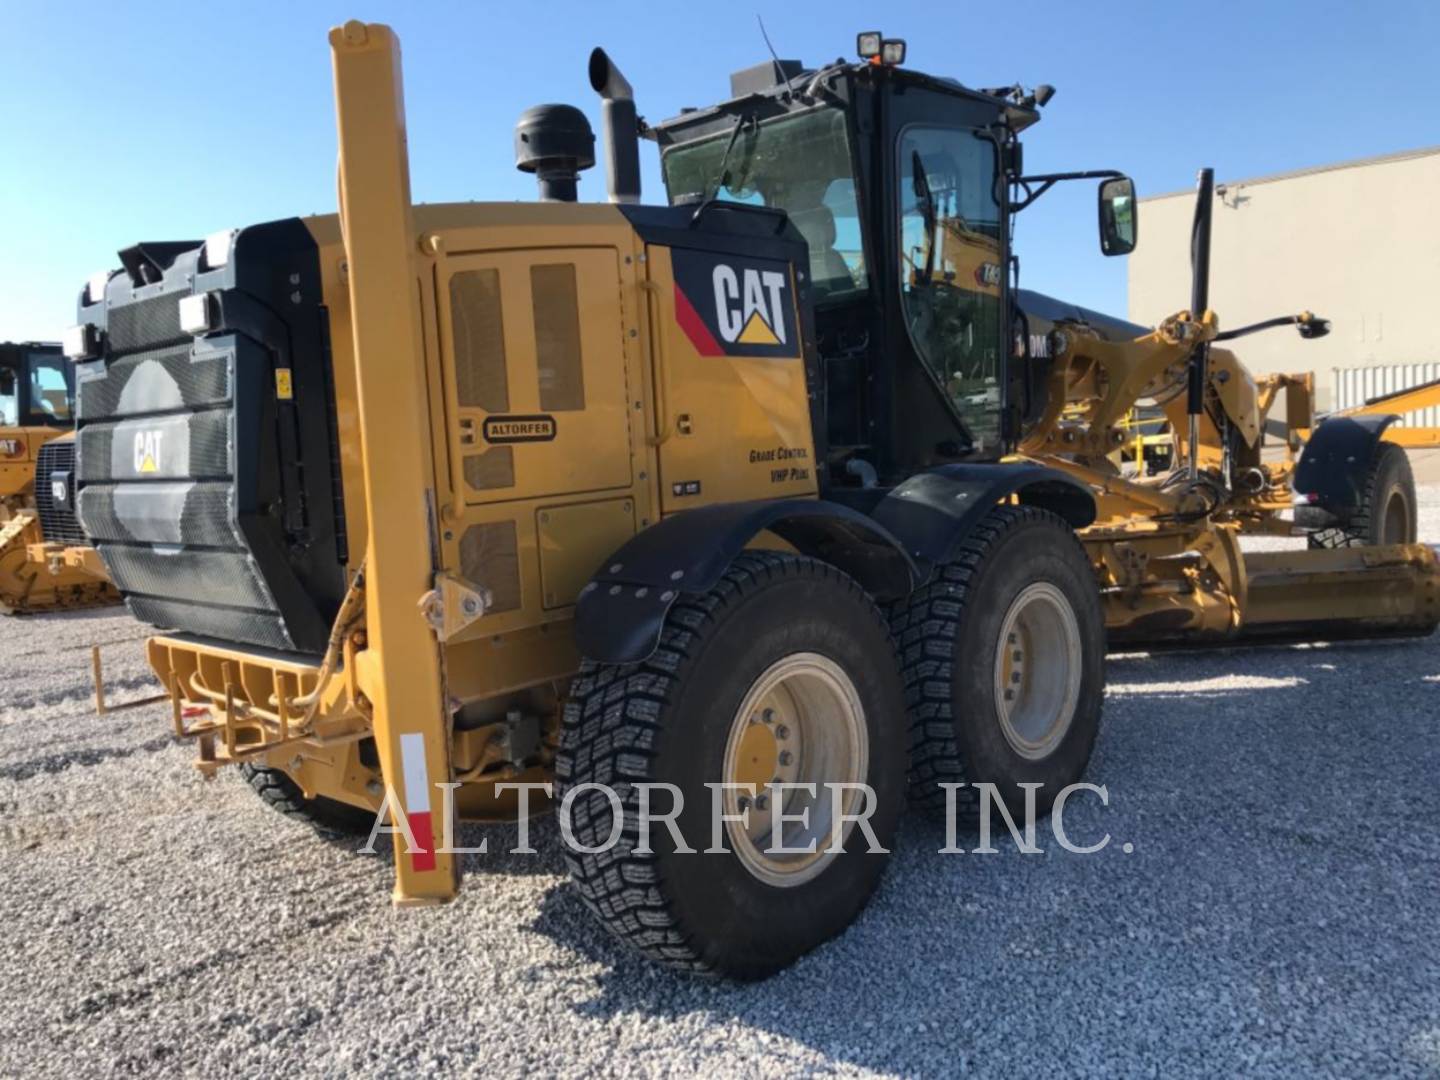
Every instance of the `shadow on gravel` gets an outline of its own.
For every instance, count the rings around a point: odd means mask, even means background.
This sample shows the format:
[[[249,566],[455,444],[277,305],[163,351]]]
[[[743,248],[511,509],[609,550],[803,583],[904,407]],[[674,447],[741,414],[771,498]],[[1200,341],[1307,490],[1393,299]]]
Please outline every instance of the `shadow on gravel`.
[[[140,754],[157,753],[174,743],[172,735],[166,734],[135,744],[116,747],[86,748],[51,754],[12,764],[0,766],[0,779],[23,781],[39,775],[57,773],[74,766],[89,767],[111,760],[129,758]]]
[[[1108,788],[1109,807],[1088,800],[1066,811],[1064,826],[1079,845],[1110,835],[1110,844],[1092,856],[1064,851],[1042,823],[1039,854],[1026,855],[997,835],[997,855],[942,855],[943,824],[910,814],[877,897],[849,930],[764,983],[744,985],[699,982],[639,958],[610,936],[566,884],[547,890],[531,928],[588,965],[569,1007],[581,1017],[627,1025],[650,1018],[696,1025],[694,1059],[674,1062],[678,1071],[696,1068],[736,1030],[759,1029],[769,1064],[781,1072],[814,1066],[809,1056],[786,1062],[797,1043],[849,1066],[901,1074],[1086,1072],[1108,1065],[1120,1075],[1175,1071],[1321,1073],[1391,1074],[1429,1060],[1425,1033],[1440,1014],[1439,857],[1434,822],[1440,818],[1440,730],[1436,726],[1440,650],[1433,641],[1311,648],[1276,647],[1110,660],[1110,681],[1140,689],[1112,696],[1089,779]],[[1169,694],[1167,684],[1237,678],[1234,690]],[[536,983],[575,977],[564,959],[536,967]]]

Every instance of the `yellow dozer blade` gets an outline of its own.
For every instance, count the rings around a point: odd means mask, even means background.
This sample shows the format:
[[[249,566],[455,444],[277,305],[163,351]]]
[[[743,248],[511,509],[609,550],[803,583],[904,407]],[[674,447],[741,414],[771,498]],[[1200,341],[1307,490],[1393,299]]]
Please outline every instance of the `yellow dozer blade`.
[[[45,542],[38,515],[34,510],[22,509],[11,513],[0,525],[0,614],[13,615],[114,604],[120,600],[118,592],[104,576],[93,551],[87,548],[67,548]]]

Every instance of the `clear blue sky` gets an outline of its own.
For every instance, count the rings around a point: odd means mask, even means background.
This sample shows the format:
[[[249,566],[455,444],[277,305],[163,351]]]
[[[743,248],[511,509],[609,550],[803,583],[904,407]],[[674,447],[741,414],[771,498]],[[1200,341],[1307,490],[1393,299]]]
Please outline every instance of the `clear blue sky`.
[[[975,85],[1052,82],[1059,92],[1025,142],[1030,171],[1115,167],[1132,173],[1143,195],[1190,187],[1197,167],[1211,163],[1223,180],[1440,143],[1440,5],[1432,3],[1222,2],[1124,4],[928,2],[712,5],[542,2],[520,3],[148,2],[3,0],[0,48],[0,339],[54,338],[73,321],[75,295],[90,272],[117,264],[115,250],[140,240],[202,237],[215,229],[334,208],[335,135],[326,29],[352,16],[396,26],[404,51],[414,193],[419,201],[533,198],[533,182],[513,170],[511,129],[522,108],[545,101],[574,102],[599,119],[584,73],[589,48],[602,43],[634,83],[642,114],[657,119],[726,96],[729,72],[766,58],[753,14],[760,9],[779,54],[812,64],[851,54],[856,30],[877,29],[908,39],[911,65]],[[1054,191],[1024,215],[1017,239],[1025,285],[1124,314],[1125,262],[1097,254],[1092,185]],[[652,145],[645,145],[648,197],[662,200]],[[604,198],[599,167],[582,181],[582,199]]]

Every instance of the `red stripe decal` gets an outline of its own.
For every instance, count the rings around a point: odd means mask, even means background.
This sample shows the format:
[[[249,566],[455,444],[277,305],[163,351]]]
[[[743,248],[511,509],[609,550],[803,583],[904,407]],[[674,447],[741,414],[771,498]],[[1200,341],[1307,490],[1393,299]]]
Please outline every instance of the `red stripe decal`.
[[[715,338],[678,284],[674,288],[674,298],[677,321],[701,356],[725,356],[725,351]]]
[[[431,816],[428,811],[407,814],[407,819],[417,848],[411,855],[413,871],[419,872],[435,870],[436,864]]]

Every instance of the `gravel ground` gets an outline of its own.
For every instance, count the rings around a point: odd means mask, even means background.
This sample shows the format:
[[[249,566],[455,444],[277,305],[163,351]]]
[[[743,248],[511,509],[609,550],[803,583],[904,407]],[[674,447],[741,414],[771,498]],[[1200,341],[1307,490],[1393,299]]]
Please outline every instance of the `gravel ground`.
[[[1065,818],[1074,839],[1114,838],[1098,855],[1070,855],[1042,831],[1044,854],[940,855],[942,828],[910,819],[878,897],[850,932],[761,986],[699,984],[630,958],[591,919],[563,880],[554,825],[537,826],[538,856],[469,856],[461,898],[443,909],[392,911],[390,860],[324,842],[265,808],[233,773],[205,783],[170,735],[163,705],[98,719],[88,707],[88,644],[107,642],[112,692],[147,693],[141,627],[120,613],[81,613],[0,624],[0,962],[0,1076],[133,1072],[328,1075],[431,1071],[489,1076],[702,1073],[709,1075],[1035,1073],[1376,1075],[1440,1073],[1440,730],[1440,641],[1111,657],[1106,720],[1091,771],[1112,802],[1077,801]],[[1423,492],[1422,536],[1440,542],[1440,487]],[[508,848],[513,830],[470,828],[464,842]]]

